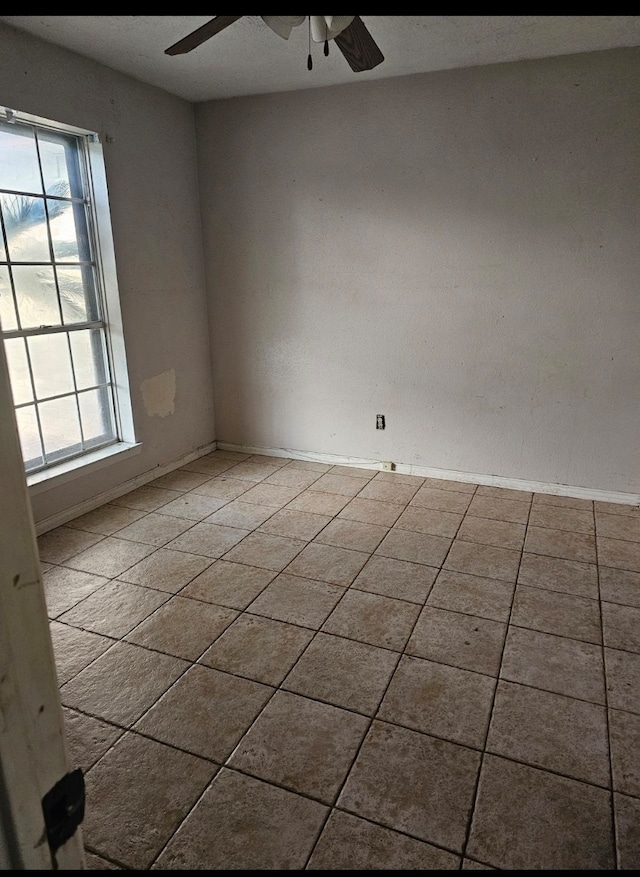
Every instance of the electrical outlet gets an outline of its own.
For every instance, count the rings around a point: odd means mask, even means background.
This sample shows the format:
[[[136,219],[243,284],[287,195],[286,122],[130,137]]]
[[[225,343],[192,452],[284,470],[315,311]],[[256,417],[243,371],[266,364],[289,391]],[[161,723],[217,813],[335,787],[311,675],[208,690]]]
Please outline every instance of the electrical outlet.
[[[385,416],[380,414],[376,415],[376,429],[380,429],[384,430],[385,428]]]
[[[391,461],[383,461],[382,464],[382,470],[385,471],[394,471],[395,469],[395,463]]]

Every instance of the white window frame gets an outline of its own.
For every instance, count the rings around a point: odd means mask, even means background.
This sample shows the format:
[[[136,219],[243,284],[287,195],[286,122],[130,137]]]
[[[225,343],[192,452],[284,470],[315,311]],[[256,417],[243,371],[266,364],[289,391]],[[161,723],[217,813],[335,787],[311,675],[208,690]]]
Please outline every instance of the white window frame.
[[[116,441],[104,447],[93,450],[26,475],[27,483],[33,495],[129,456],[140,452],[141,444],[136,439],[132,410],[116,264],[103,150],[98,133],[90,130],[4,107],[4,118],[84,138],[86,145],[86,162],[90,233],[95,254],[97,294],[101,300],[114,406]]]

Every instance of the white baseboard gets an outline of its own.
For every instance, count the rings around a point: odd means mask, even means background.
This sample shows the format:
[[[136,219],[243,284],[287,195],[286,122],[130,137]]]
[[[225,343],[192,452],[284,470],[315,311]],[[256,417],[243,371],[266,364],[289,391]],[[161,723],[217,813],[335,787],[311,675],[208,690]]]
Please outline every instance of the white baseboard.
[[[66,523],[81,515],[93,510],[139,487],[189,463],[215,450],[217,442],[213,441],[190,452],[179,459],[156,467],[91,498],[35,523],[36,534],[40,535]]]
[[[540,482],[508,477],[455,471],[407,464],[396,463],[394,471],[399,473],[506,488],[511,489],[630,505],[640,505],[640,494],[620,492],[561,484]],[[287,448],[265,448],[221,442],[217,442],[217,448],[230,451],[327,463],[333,465],[343,465],[379,471],[383,470],[383,463],[379,461],[350,457],[299,451]]]

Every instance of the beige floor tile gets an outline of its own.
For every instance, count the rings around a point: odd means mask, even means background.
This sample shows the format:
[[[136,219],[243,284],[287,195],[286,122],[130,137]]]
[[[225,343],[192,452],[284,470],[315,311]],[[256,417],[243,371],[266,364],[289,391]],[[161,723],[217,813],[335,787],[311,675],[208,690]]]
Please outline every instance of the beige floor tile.
[[[154,511],[171,501],[179,498],[181,494],[179,491],[171,490],[148,485],[144,485],[136,489],[111,501],[112,505],[149,512]]]
[[[57,564],[65,563],[69,558],[89,547],[100,542],[104,537],[100,534],[92,533],[68,527],[59,527],[38,537],[37,541],[40,560],[46,562]]]
[[[234,620],[238,615],[237,611],[180,596],[173,597],[127,635],[126,640],[133,643],[187,660],[195,661]]]
[[[372,823],[348,813],[334,809],[327,823],[310,859],[307,870],[364,870],[369,871],[392,870],[458,870],[459,857],[426,843]]]
[[[612,648],[625,650],[640,653],[640,608],[620,605],[614,603],[602,602],[603,629],[605,645]]]
[[[419,488],[419,484],[408,484],[374,479],[366,484],[358,494],[360,498],[400,504],[405,506],[413,497]]]
[[[483,748],[488,726],[496,680],[487,676],[415,657],[403,656],[394,674],[377,715],[378,718],[457,743],[476,748]]]
[[[564,508],[571,508],[579,510],[593,511],[593,501],[581,498],[548,494],[534,493],[533,506],[552,506]]]
[[[114,642],[110,639],[91,632],[82,630],[54,621],[49,626],[53,647],[58,682],[59,686],[68,681],[96,658],[107,650]]]
[[[457,539],[482,544],[520,551],[524,541],[525,527],[521,524],[478,517],[467,514],[464,519],[458,532]]]
[[[85,773],[106,753],[120,736],[124,733],[122,729],[109,724],[103,721],[67,708],[63,708],[63,715],[66,746],[72,768],[80,767]]]
[[[339,474],[331,471],[322,475],[313,485],[313,490],[327,493],[336,494],[346,497],[351,498],[360,492],[368,484],[362,478]]]
[[[613,787],[616,791],[635,796],[640,798],[640,715],[613,709],[609,711],[609,723],[613,780]]]
[[[398,655],[385,649],[322,633],[318,633],[313,641],[284,681],[283,688],[298,694],[369,715],[375,712],[398,661]]]
[[[333,802],[344,780],[369,725],[369,721],[366,717],[323,703],[278,690],[230,757],[229,764],[260,778],[328,803]]]
[[[405,650],[407,654],[497,677],[506,631],[506,625],[496,621],[425,606],[422,611],[417,623]]]
[[[242,611],[258,596],[275,577],[276,573],[272,571],[230,562],[219,559],[187,585],[181,593],[182,596],[217,604]]]
[[[396,651],[401,651],[409,638],[420,610],[418,605],[405,601],[351,589],[346,593],[323,625],[323,631]]]
[[[207,455],[181,467],[180,471],[186,471],[200,474],[204,474],[210,477],[219,475],[232,468],[235,462],[229,459],[225,460],[218,458],[211,458]]]
[[[274,467],[278,469],[285,467],[289,463],[292,461],[287,457],[280,457],[269,454],[268,455],[256,453],[249,456],[247,462],[254,463],[258,463]]]
[[[368,481],[379,474],[376,470],[372,469],[345,465],[333,465],[329,471],[332,474],[342,475],[359,478],[364,481]]]
[[[624,515],[634,517],[640,517],[640,506],[619,503],[603,502],[597,501],[594,503],[596,514],[601,513]]]
[[[248,492],[252,487],[252,483],[245,480],[234,478],[226,474],[215,477],[195,488],[190,492],[192,496],[204,496],[210,499],[219,501],[218,508],[224,503],[229,502]],[[217,509],[212,505],[209,513],[212,513]]]
[[[605,659],[608,699],[608,704],[610,708],[625,710],[636,713],[640,713],[640,655],[630,652],[605,648]]]
[[[201,521],[210,516],[226,504],[227,500],[215,497],[198,494],[194,492],[180,494],[178,499],[172,501],[158,510],[158,515],[167,515],[185,520],[190,523]]]
[[[598,537],[598,562],[604,566],[640,572],[640,543],[617,539],[611,539],[603,537]]]
[[[401,484],[407,484],[419,488],[425,482],[425,478],[421,476],[381,470],[376,473],[375,478],[379,481],[384,481]]]
[[[424,487],[446,490],[460,493],[473,495],[477,490],[477,484],[467,482],[448,479],[442,479],[428,477],[424,479]]]
[[[387,533],[389,532],[388,528],[377,525],[353,521],[346,519],[335,519],[326,525],[322,531],[315,538],[315,542],[370,553],[374,551]]]
[[[294,575],[326,582],[344,587],[349,587],[370,556],[364,552],[313,543],[306,546],[303,550],[289,565],[286,569],[286,573]]]
[[[614,799],[616,834],[616,844],[618,860],[618,868],[628,870],[640,870],[640,833],[637,828],[640,823],[640,800],[615,793]]]
[[[502,869],[517,870],[542,869],[550,870],[613,869],[615,864],[611,819],[610,793],[603,789],[490,755],[486,755],[483,763],[472,827],[467,850],[468,854]]]
[[[595,533],[593,511],[542,504],[534,504],[529,520],[529,524],[534,526],[562,530],[591,535]]]
[[[593,644],[522,628],[510,627],[507,637],[500,676],[504,679],[600,704],[605,704],[604,677],[601,647]]]
[[[143,543],[157,547],[161,547],[188,529],[193,522],[163,514],[149,513],[137,521],[118,531],[118,538],[126,539],[131,541]]]
[[[62,567],[54,567],[43,573],[43,583],[48,616],[55,619],[91,594],[108,583],[109,579],[104,577]]]
[[[529,505],[515,500],[495,498],[481,495],[473,497],[468,509],[468,514],[480,517],[516,523],[526,524],[528,520],[530,511]]]
[[[127,727],[135,722],[184,671],[189,665],[184,661],[126,643],[117,643],[61,688],[61,701],[65,705]]]
[[[519,551],[457,540],[455,540],[444,564],[446,569],[515,583],[521,556]]]
[[[151,486],[169,489],[181,492],[187,492],[201,485],[210,479],[210,475],[193,471],[186,471],[183,469],[176,469],[154,480],[151,484]]]
[[[314,633],[308,629],[266,618],[244,613],[219,637],[200,659],[200,663],[213,668],[244,677],[273,686],[279,685],[310,642]]]
[[[318,472],[308,471],[298,468],[292,468],[286,466],[279,469],[265,480],[265,483],[302,490],[308,488],[319,478],[322,473]]]
[[[176,593],[214,562],[210,558],[162,548],[150,555],[120,575],[121,580],[170,593]]]
[[[528,503],[532,501],[533,493],[526,491],[499,487],[488,485],[479,485],[476,492],[476,496],[485,496],[494,497],[500,499],[509,499]]]
[[[427,605],[439,608],[504,622],[508,622],[514,593],[514,585],[508,582],[446,570],[441,570],[427,600]]]
[[[518,585],[516,589],[510,622],[515,625],[558,635],[600,644],[602,639],[599,601],[558,592]]]
[[[630,571],[599,567],[600,595],[602,600],[629,606],[640,607],[640,573]]]
[[[228,552],[226,559],[231,562],[242,563],[256,567],[269,569],[275,571],[281,571],[295,558],[306,545],[305,541],[258,532],[250,534],[238,545]]]
[[[251,613],[314,629],[319,629],[345,591],[342,587],[328,583],[306,579],[296,575],[280,574],[260,594],[247,608]]]
[[[112,578],[117,576],[150,554],[155,550],[153,546],[132,542],[114,537],[105,537],[101,541],[68,559],[65,564],[71,568]]]
[[[302,511],[314,514],[319,514],[332,516],[336,514],[349,503],[349,497],[343,496],[339,494],[326,493],[310,489],[304,491],[287,504],[287,508],[293,510]]]
[[[274,515],[274,508],[245,502],[240,499],[232,501],[204,519],[204,522],[245,529],[250,531],[262,524]]]
[[[532,553],[563,558],[570,560],[591,563],[596,563],[595,538],[589,535],[554,529],[528,526],[525,542],[525,551]]]
[[[327,806],[277,787],[223,768],[162,853],[154,868],[165,870],[303,870],[327,815]]]
[[[135,729],[160,741],[222,764],[229,755],[273,693],[274,688],[200,665],[193,665],[135,725]]]
[[[166,547],[173,550],[183,551],[192,554],[201,555],[211,558],[220,558],[251,532],[244,529],[213,524],[203,523],[196,524],[180,536],[168,543]]]
[[[340,807],[388,827],[451,850],[461,851],[464,844],[480,761],[480,754],[461,746],[387,723],[375,720],[364,742],[338,801]]]
[[[518,576],[518,584],[532,586],[594,599],[598,599],[598,573],[596,565],[584,563],[558,558],[524,552],[522,558]]]
[[[119,507],[111,504],[107,504],[84,514],[67,523],[67,527],[104,535],[111,535],[144,516],[145,512],[138,510]]]
[[[110,751],[86,776],[87,807],[82,828],[85,843],[98,853],[120,862],[130,870],[143,870],[148,868],[198,798],[217,769],[215,765],[128,732],[121,738]]]
[[[168,595],[159,591],[119,581],[111,581],[59,617],[64,623],[110,637],[118,638],[122,637],[169,599]]]
[[[272,516],[260,528],[261,532],[295,539],[308,541],[312,539],[331,521],[331,517],[327,515],[320,515],[284,508],[274,513],[272,508]]]
[[[451,540],[443,537],[428,535],[407,530],[401,530],[393,528],[383,540],[376,551],[377,554],[395,559],[424,564],[435,567],[441,566],[451,545]]]
[[[443,511],[415,506],[408,506],[395,523],[396,528],[432,535],[454,538],[463,519],[463,515]]]
[[[610,784],[606,712],[603,706],[501,680],[498,686],[487,743],[487,751],[515,760],[591,783],[606,786]]]
[[[437,575],[437,569],[421,564],[374,555],[367,562],[352,584],[352,588],[367,592],[404,600],[420,604],[424,604]]]
[[[427,508],[453,513],[462,514],[466,512],[472,500],[472,495],[453,491],[423,486],[416,493],[411,500],[410,507]]]
[[[234,466],[232,474],[234,478],[250,481],[255,483],[260,482],[272,475],[278,472],[280,467],[260,462],[255,462],[250,459]]]
[[[312,472],[324,473],[329,471],[332,467],[332,465],[316,461],[312,461],[300,459],[292,459],[287,465],[288,468],[293,468],[300,469]]]
[[[233,450],[229,450],[222,448],[216,448],[216,450],[212,451],[208,456],[213,459],[221,459],[233,461],[235,463],[250,459],[254,455],[240,451]]]
[[[361,522],[379,525],[385,527],[391,527],[402,513],[402,506],[397,504],[355,497],[339,512],[338,517]]]
[[[272,484],[268,484],[263,482],[254,486],[243,495],[243,501],[271,507],[278,509],[283,507],[292,501],[300,492],[298,488],[285,487]]]

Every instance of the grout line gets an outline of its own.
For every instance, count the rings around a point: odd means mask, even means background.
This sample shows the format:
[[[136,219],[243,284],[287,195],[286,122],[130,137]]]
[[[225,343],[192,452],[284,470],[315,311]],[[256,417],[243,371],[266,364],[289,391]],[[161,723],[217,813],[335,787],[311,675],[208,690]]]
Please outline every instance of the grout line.
[[[479,789],[489,735],[494,712],[498,688],[500,682],[505,650],[516,596],[517,583],[524,550],[525,541],[523,541],[513,594],[500,659],[498,674],[494,688],[484,740],[474,791],[471,802],[465,838],[462,849],[462,856],[464,861],[470,839],[478,798]],[[525,533],[528,529],[533,503],[533,496],[529,508],[529,513],[526,526]]]
[[[602,643],[601,648],[604,697],[604,706],[606,726],[610,793],[611,833],[613,845],[613,853],[614,867],[619,870],[620,866],[618,851],[615,812],[611,733],[608,699],[608,685],[605,650],[604,622],[600,589],[600,572],[598,564],[598,539],[596,539],[596,567],[599,607],[600,626]],[[596,515],[594,506],[594,527],[597,527]]]

